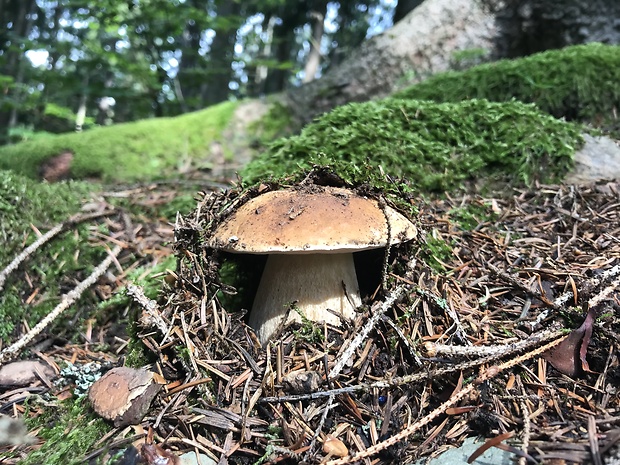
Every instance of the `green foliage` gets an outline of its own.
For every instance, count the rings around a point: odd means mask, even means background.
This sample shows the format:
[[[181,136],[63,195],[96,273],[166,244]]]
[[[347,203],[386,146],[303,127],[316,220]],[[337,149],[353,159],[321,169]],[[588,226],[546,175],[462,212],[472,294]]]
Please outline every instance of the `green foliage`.
[[[9,341],[16,325],[25,320],[32,327],[56,305],[61,294],[74,285],[73,279],[82,279],[105,255],[103,248],[95,247],[88,243],[88,233],[86,225],[81,225],[77,229],[63,233],[36,251],[34,256],[27,260],[9,277],[0,296],[0,340]],[[0,241],[3,246],[0,250],[0,269],[8,265],[14,257],[37,238],[32,226],[45,230],[67,219],[78,211],[84,199],[89,198],[93,187],[86,184],[74,182],[51,184],[41,184],[10,172],[0,171]],[[26,300],[36,290],[38,294],[31,304],[25,304]],[[82,298],[82,304],[93,297],[87,293]],[[23,278],[23,270],[27,270],[29,281]],[[75,306],[66,313],[75,312]]]
[[[10,169],[30,177],[36,177],[41,163],[50,157],[66,151],[71,151],[74,155],[71,173],[74,178],[99,177],[106,181],[145,180],[164,177],[167,173],[174,172],[185,160],[204,160],[210,157],[210,143],[221,137],[222,132],[234,112],[237,103],[230,102],[211,107],[207,109],[173,118],[150,119],[107,127],[100,127],[81,133],[59,135],[41,140],[35,140],[10,146],[0,147],[0,169]]]
[[[26,420],[29,430],[38,429],[40,437],[45,441],[41,447],[30,454],[25,460],[21,461],[19,465],[76,465],[84,463],[83,459],[88,450],[109,431],[110,427],[102,419],[97,417],[88,410],[86,398],[83,397],[79,399],[66,401],[56,406],[46,404],[43,415],[37,416],[26,416]]]
[[[408,99],[431,100],[439,102],[454,102],[474,98],[483,98],[494,101],[509,101],[514,98],[521,101],[534,103],[542,110],[555,116],[582,121],[595,122],[600,118],[609,119],[620,105],[620,47],[592,43],[543,52],[523,58],[484,64],[459,72],[447,72],[436,75],[399,93],[395,97]]]
[[[324,340],[324,334],[323,327],[316,324],[316,322],[308,319],[302,311],[294,304],[292,304],[292,311],[296,312],[301,317],[301,325],[299,329],[294,331],[295,336],[301,341],[307,342],[309,344],[321,344]]]
[[[557,180],[571,168],[573,151],[582,143],[579,127],[556,119],[539,111],[535,106],[514,101],[498,103],[481,100],[472,100],[454,103],[443,103],[398,99],[387,99],[382,101],[349,104],[335,109],[304,128],[300,134],[277,141],[263,154],[248,164],[241,174],[246,183],[255,183],[306,171],[314,165],[328,165],[346,180],[354,184],[382,177],[380,170],[391,176],[403,177],[409,181],[413,189],[423,192],[443,191],[462,187],[464,182],[474,179],[505,179],[519,183],[530,183],[535,179],[546,181]]]
[[[38,131],[42,130],[47,132],[58,133],[70,132],[75,129],[76,119],[76,115],[74,111],[69,108],[52,103],[47,103],[44,110],[41,121],[38,125]],[[92,117],[87,117],[82,127],[86,129],[93,126],[96,123]]]
[[[469,49],[459,50],[453,53],[451,59],[451,68],[458,70],[463,70],[482,63],[489,61],[489,51],[483,48],[471,48]]]

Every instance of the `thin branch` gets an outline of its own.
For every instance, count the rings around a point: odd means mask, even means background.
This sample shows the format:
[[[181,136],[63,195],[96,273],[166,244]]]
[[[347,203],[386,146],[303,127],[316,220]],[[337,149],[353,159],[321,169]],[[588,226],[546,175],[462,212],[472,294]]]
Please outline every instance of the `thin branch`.
[[[541,354],[563,341],[567,336],[559,338],[524,355],[510,360],[498,366],[492,366],[485,370],[478,378],[424,417],[386,440],[357,453],[355,455],[332,461],[328,461],[325,465],[342,465],[354,463],[374,455],[404,440],[441,415],[445,413],[447,409],[455,405],[460,401],[468,396],[481,384],[492,379],[504,370],[511,368],[525,361]]]
[[[81,282],[70,292],[62,296],[61,301],[56,307],[33,328],[16,342],[0,352],[0,364],[13,359],[21,349],[25,347],[39,334],[79,298],[83,292],[95,283],[101,275],[103,275],[121,251],[122,246],[116,246],[94,271],[87,278]]]
[[[367,339],[368,335],[374,328],[383,315],[389,309],[399,300],[403,297],[405,290],[405,286],[397,286],[390,294],[381,305],[373,305],[372,311],[372,315],[358,334],[348,345],[345,350],[341,352],[336,363],[329,374],[329,379],[333,379],[337,377],[345,366],[349,361],[359,346]]]
[[[34,242],[20,253],[9,265],[0,272],[0,290],[2,290],[7,279],[10,274],[17,269],[19,265],[31,255],[40,247],[57,235],[74,225],[100,217],[110,215],[115,212],[110,210],[107,211],[75,216],[62,223],[58,224],[40,237]]]

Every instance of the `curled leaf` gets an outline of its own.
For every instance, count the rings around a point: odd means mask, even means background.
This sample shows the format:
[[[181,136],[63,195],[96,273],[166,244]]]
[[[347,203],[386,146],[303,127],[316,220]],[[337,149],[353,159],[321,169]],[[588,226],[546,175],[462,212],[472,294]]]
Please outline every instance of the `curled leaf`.
[[[596,316],[594,309],[590,308],[587,313],[584,321],[580,327],[575,329],[561,342],[556,346],[543,354],[543,358],[549,362],[552,366],[562,373],[568,376],[573,377],[583,372],[590,372],[589,365],[586,359],[587,351],[592,336],[593,326]]]

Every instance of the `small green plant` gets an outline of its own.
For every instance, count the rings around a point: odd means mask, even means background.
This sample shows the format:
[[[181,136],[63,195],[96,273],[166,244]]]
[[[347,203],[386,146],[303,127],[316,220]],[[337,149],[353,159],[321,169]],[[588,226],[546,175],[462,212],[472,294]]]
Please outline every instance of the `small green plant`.
[[[421,256],[430,267],[435,271],[439,273],[444,273],[446,270],[444,264],[451,260],[453,253],[453,246],[440,237],[431,232],[426,237],[423,249]]]
[[[318,344],[324,342],[324,334],[321,326],[316,324],[316,322],[309,320],[294,303],[291,306],[291,310],[296,312],[301,317],[301,327],[293,333],[297,336],[296,337],[311,344]]]
[[[470,231],[474,229],[482,223],[491,222],[497,219],[497,214],[493,212],[490,206],[479,203],[469,203],[465,206],[451,209],[449,212],[451,220],[458,224],[461,229]]]

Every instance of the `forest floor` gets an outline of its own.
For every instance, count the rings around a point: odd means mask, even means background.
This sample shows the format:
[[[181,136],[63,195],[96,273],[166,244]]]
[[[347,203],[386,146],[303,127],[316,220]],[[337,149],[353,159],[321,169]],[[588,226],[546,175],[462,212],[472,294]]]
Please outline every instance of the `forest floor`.
[[[493,446],[511,452],[521,461],[577,463],[603,463],[604,458],[617,457],[620,434],[620,329],[618,284],[620,280],[620,184],[604,182],[588,185],[546,185],[482,195],[473,194],[419,201],[419,224],[424,234],[416,243],[392,248],[388,256],[370,257],[379,280],[376,291],[365,297],[363,313],[337,328],[296,325],[279,334],[279,342],[260,348],[238,312],[231,312],[218,300],[203,300],[203,291],[213,285],[207,265],[218,265],[207,256],[196,262],[193,275],[175,270],[173,225],[167,220],[135,213],[170,203],[178,193],[165,183],[107,193],[111,199],[125,196],[137,209],[120,208],[104,201],[99,206],[100,215],[89,219],[92,243],[106,243],[115,256],[91,286],[82,288],[110,305],[78,313],[85,326],[72,320],[51,332],[44,330],[10,356],[5,343],[3,357],[36,359],[52,368],[49,372],[38,367],[27,381],[0,381],[0,412],[26,419],[32,444],[2,448],[0,463],[180,463],[177,455],[195,450],[202,463],[405,463],[439,454],[462,443],[467,437],[483,437],[487,442],[469,459],[473,460]],[[116,427],[98,418],[84,398],[89,369],[98,374],[122,364],[147,365],[159,375],[162,389],[140,424]],[[149,297],[164,289],[156,303],[143,296],[132,301],[124,292],[131,281],[143,284]],[[163,322],[165,328],[148,326],[140,312]],[[28,281],[27,266],[11,272]],[[202,184],[207,190],[219,191],[221,183]],[[185,216],[185,226],[198,219],[197,213]],[[30,328],[22,327],[21,339],[27,338]]]

